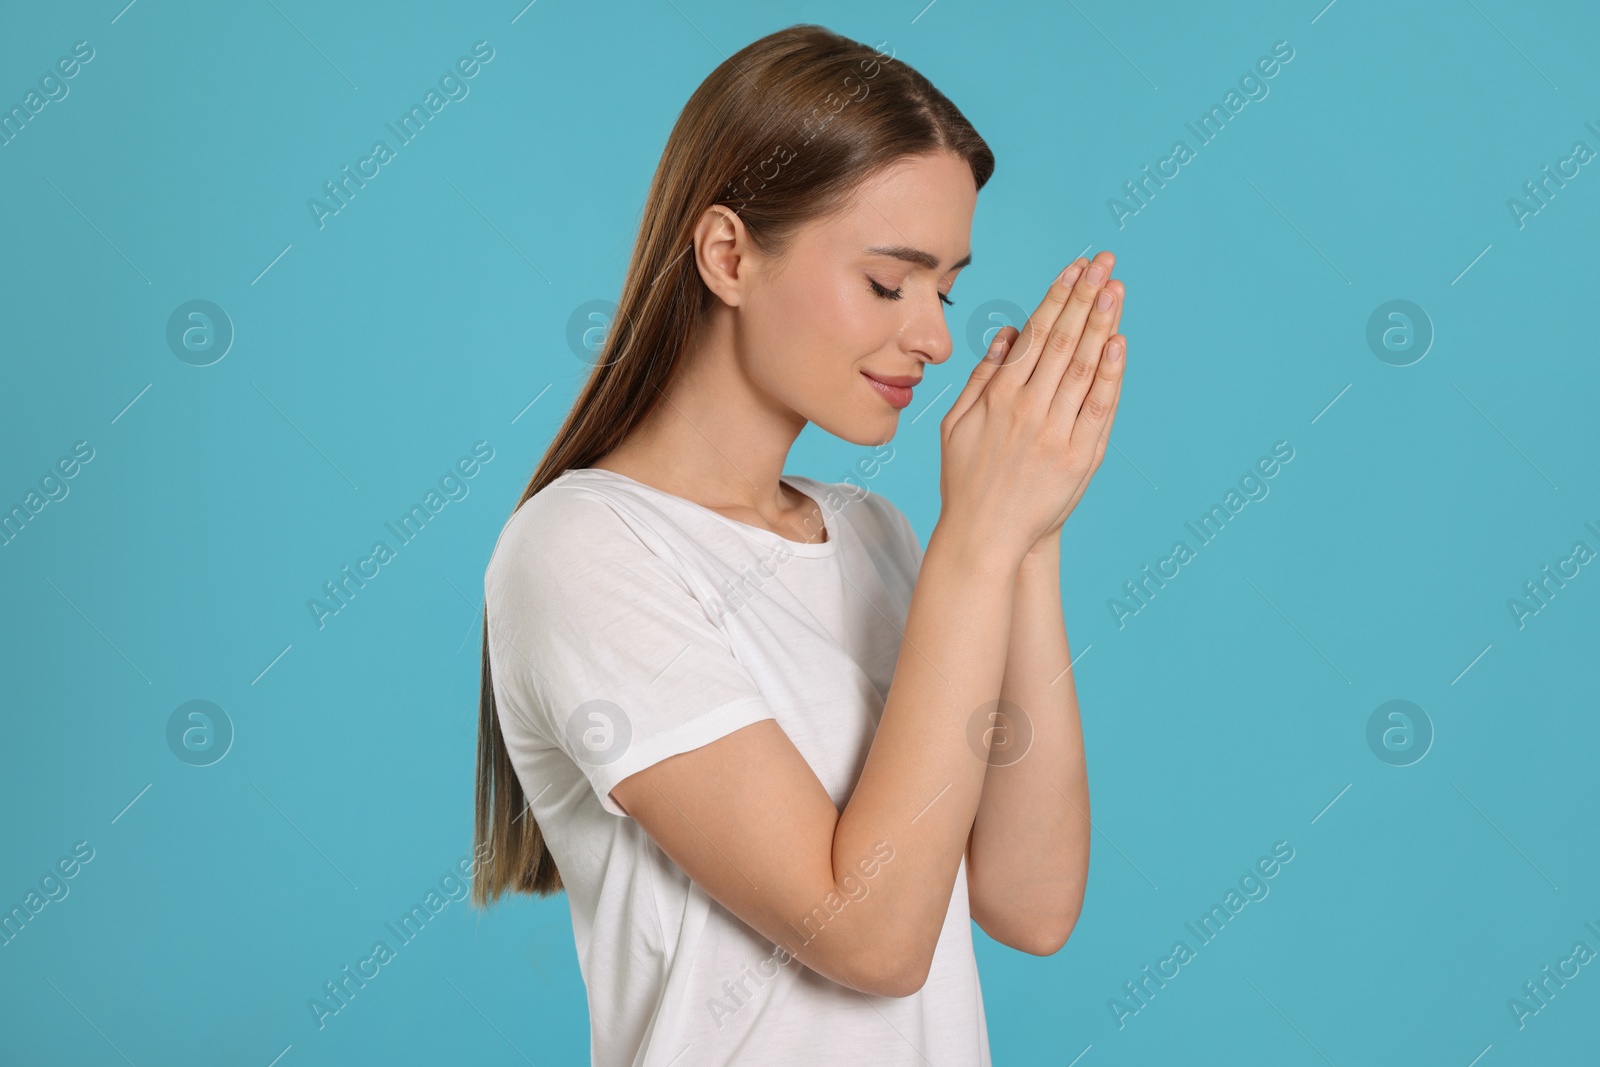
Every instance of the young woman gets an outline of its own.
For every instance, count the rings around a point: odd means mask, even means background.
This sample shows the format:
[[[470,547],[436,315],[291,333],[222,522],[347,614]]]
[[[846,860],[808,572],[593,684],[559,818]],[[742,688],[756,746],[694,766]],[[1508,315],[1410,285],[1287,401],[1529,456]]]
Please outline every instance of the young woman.
[[[476,836],[483,855],[473,900],[566,889],[591,1018],[592,1063],[606,1066],[988,1064],[987,1034],[969,919],[1001,943],[1041,956],[1060,949],[1079,917],[1089,856],[1089,807],[1081,733],[1060,599],[1060,529],[1102,459],[1122,379],[1121,283],[1109,281],[1110,253],[1067,266],[1021,331],[1007,326],[941,421],[941,511],[925,553],[901,511],[863,486],[783,474],[788,450],[807,422],[872,451],[879,463],[926,368],[953,355],[943,310],[957,273],[968,261],[975,198],[994,170],[991,151],[953,104],[904,63],[818,26],[796,25],[752,43],[717,68],[690,98],[664,147],[615,319],[591,375],[500,536],[486,572]]]

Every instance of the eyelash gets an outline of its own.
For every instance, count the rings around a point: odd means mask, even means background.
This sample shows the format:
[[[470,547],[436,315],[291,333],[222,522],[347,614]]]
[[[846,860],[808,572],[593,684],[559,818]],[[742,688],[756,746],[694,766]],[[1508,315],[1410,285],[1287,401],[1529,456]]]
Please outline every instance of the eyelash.
[[[873,290],[877,295],[886,299],[900,299],[902,295],[902,289],[889,290],[869,277],[868,280]],[[955,302],[943,293],[939,293],[940,300],[947,306],[953,306]]]

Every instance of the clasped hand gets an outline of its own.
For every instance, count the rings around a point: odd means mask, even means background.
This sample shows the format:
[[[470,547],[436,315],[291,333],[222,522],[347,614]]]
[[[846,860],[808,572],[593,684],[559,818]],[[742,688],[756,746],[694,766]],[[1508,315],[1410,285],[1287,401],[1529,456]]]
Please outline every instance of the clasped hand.
[[[1060,530],[1101,463],[1118,402],[1125,364],[1126,338],[1117,332],[1125,294],[1122,282],[1109,279],[1116,257],[1104,250],[1090,260],[1078,259],[1060,274],[1022,329],[1002,327],[941,423],[941,523],[948,518],[987,552],[1002,552],[1019,562],[1036,549],[1058,550]]]

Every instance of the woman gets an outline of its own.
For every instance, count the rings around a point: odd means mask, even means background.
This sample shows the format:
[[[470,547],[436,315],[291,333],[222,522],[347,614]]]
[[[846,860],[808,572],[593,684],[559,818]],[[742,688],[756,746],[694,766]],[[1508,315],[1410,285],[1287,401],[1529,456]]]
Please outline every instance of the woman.
[[[672,131],[650,189],[621,301],[597,364],[499,538],[487,571],[476,833],[489,858],[473,886],[480,907],[506,892],[568,892],[597,1065],[988,1064],[989,1046],[968,918],[1001,943],[1042,956],[1062,947],[1079,915],[1089,854],[1088,789],[1060,595],[1060,528],[1101,461],[1121,385],[1120,287],[1107,252],[1063,270],[1023,329],[1005,328],[941,422],[941,514],[924,553],[902,512],[865,487],[782,474],[788,450],[807,422],[882,455],[925,368],[953,354],[942,306],[968,254],[975,197],[994,169],[991,152],[953,104],[904,63],[820,27],[800,24],[754,42],[720,65],[692,95]]]

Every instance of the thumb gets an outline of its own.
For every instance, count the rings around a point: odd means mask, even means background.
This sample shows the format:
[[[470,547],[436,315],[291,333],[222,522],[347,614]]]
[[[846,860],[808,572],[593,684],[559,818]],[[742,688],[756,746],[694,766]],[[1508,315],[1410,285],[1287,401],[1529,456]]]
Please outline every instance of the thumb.
[[[997,332],[985,354],[974,367],[964,388],[952,405],[947,417],[953,422],[958,421],[983,393],[987,385],[997,374],[1003,366],[1020,331],[1014,326],[1006,325]]]

